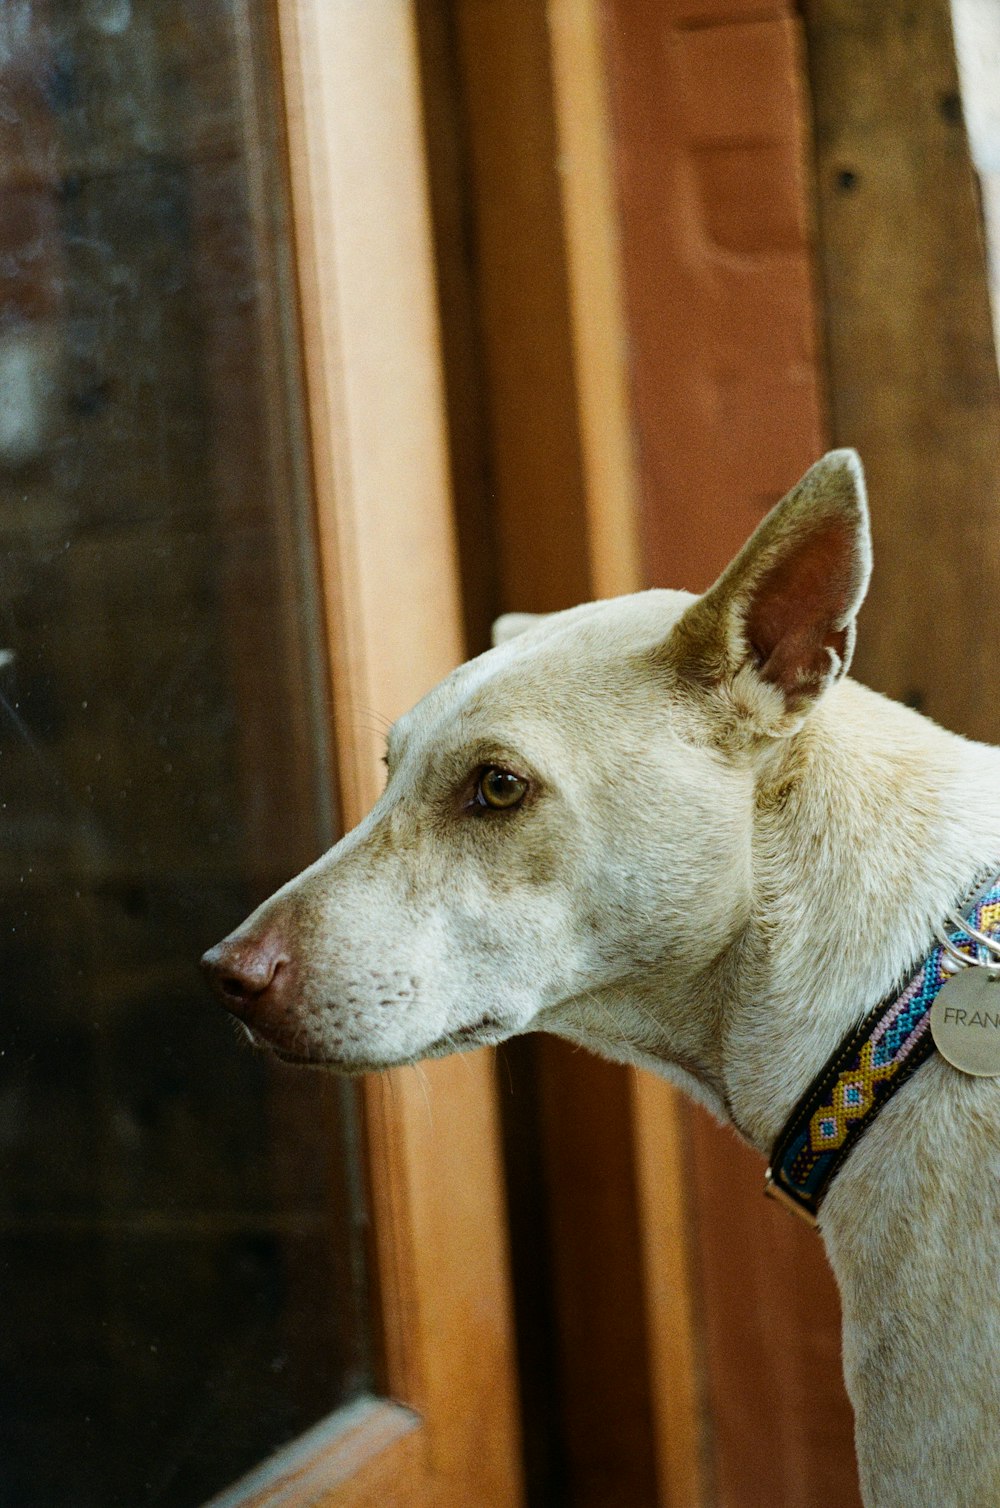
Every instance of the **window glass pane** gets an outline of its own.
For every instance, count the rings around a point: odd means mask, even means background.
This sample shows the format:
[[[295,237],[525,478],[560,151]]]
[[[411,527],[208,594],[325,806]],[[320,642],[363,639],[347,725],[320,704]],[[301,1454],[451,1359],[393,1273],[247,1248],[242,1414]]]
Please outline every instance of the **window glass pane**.
[[[0,9],[0,1260],[0,1503],[6,1508],[192,1507],[369,1384],[354,1095],[342,1081],[289,1069],[245,1049],[198,979],[198,955],[334,838],[321,629],[311,534],[273,50],[264,7],[236,0],[5,0]]]

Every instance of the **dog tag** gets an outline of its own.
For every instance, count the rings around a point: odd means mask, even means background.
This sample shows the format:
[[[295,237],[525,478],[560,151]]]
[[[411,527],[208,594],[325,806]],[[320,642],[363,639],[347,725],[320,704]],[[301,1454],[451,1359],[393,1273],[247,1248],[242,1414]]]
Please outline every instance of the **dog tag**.
[[[931,1008],[930,1025],[934,1042],[944,1058],[957,1069],[974,1076],[1000,1076],[1000,972],[980,966],[968,966],[960,969],[940,990]]]

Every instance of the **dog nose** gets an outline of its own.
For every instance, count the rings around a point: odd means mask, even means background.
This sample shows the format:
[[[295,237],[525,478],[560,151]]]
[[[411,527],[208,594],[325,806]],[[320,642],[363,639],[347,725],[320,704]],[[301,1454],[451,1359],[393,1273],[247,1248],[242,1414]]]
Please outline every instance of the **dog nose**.
[[[252,1013],[255,1006],[268,994],[273,996],[279,975],[289,961],[278,937],[270,935],[261,939],[249,940],[226,939],[207,951],[201,959],[201,965],[210,985],[227,1009],[241,1017]]]

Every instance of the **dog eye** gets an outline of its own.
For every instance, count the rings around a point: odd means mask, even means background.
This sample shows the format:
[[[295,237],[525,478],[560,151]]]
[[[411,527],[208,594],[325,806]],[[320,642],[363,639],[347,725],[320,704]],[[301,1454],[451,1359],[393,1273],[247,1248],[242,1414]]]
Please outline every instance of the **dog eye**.
[[[478,805],[498,810],[507,810],[515,807],[523,800],[528,788],[528,782],[508,771],[495,767],[489,767],[480,776],[477,787],[476,800]]]

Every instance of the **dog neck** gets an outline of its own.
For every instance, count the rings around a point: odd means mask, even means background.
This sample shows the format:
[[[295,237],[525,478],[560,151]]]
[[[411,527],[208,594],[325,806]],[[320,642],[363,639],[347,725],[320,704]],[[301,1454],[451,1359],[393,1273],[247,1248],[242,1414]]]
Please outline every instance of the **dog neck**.
[[[738,948],[721,1029],[722,1080],[735,1124],[761,1151],[767,1151],[794,1104],[839,1044],[865,1014],[916,968],[932,944],[934,929],[983,869],[1000,862],[1000,751],[960,738],[858,685],[847,681],[830,694],[758,788],[754,840],[754,910]]]
[[[678,971],[673,957],[545,1013],[536,1024],[619,1060],[651,1069],[679,1084],[766,1154],[800,1095],[857,1023],[919,964],[933,942],[934,929],[982,869],[1000,864],[1000,750],[968,741],[848,680],[825,697],[797,735],[774,746],[757,776],[752,818],[750,899],[722,947],[707,946],[705,962],[692,972]]]
[[[799,734],[779,749],[757,784],[752,845],[752,904],[731,939],[678,994],[667,966],[562,1019],[554,1029],[618,1058],[643,1064],[682,1084],[765,1153],[803,1091],[862,1017],[921,963],[946,912],[961,900],[978,874],[1000,864],[1000,751],[964,740],[848,681],[829,693]],[[994,1081],[969,1079],[934,1056],[886,1107],[849,1155],[826,1196],[819,1223],[844,1304],[844,1372],[857,1420],[858,1462],[866,1503],[907,1504],[918,1481],[923,1502],[966,1508],[1000,1500],[1000,1446],[993,1423],[1000,1412],[1000,1303],[994,1298],[995,1208],[980,1192],[1000,1164],[1000,1089]],[[690,1060],[678,1059],[670,1017],[685,1013],[685,1037],[698,1047]],[[971,1441],[983,1441],[973,1465],[967,1457]],[[970,1483],[967,1494],[955,1497],[958,1481]]]
[[[931,947],[933,930],[981,872],[1000,862],[1000,751],[965,741],[851,684],[820,710],[796,784],[783,806],[761,807],[756,849],[763,898],[744,942],[749,967],[740,972],[741,987],[726,1006],[724,1075],[736,1118],[765,1151],[796,1100],[860,1017],[905,978]],[[820,1215],[821,1230],[843,1299],[845,1377],[856,1414],[859,1469],[866,1503],[913,1502],[914,1482],[920,1483],[920,1501],[964,1508],[999,1500],[1000,1448],[993,1425],[1000,1403],[995,1357],[1000,1343],[1000,1309],[991,1272],[996,1250],[995,1170],[1000,1162],[1000,1088],[996,1081],[968,1078],[934,1055],[886,1107],[854,1147],[827,1192]],[[970,1459],[969,1441],[985,1442]]]
[[[726,985],[720,1055],[724,1096],[737,1127],[765,1152],[798,1098],[859,1019],[917,966],[932,944],[934,929],[982,871],[1000,863],[1000,751],[956,737],[847,682],[830,697],[758,793],[754,851],[754,909],[725,969],[714,974]],[[1000,1083],[964,1076],[934,1055],[857,1142],[827,1193],[820,1215],[821,1232],[840,1288],[844,1318],[844,1370],[856,1416],[859,1470],[866,1503],[888,1505],[919,1501],[962,1508],[1000,1500],[1000,1446],[994,1426],[1000,1406],[1000,1306],[995,1287],[996,1222],[995,1179],[1000,1160]]]

